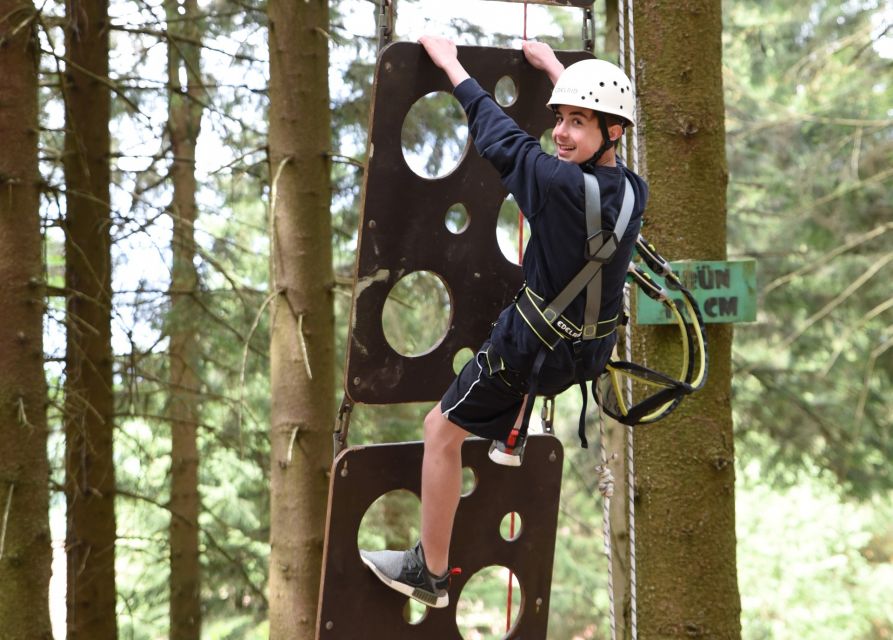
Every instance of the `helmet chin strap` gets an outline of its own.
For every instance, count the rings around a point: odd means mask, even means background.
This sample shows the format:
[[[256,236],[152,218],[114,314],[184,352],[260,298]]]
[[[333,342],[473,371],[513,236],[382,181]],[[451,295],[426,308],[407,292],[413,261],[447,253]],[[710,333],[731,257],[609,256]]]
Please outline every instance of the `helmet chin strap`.
[[[587,163],[591,163],[596,165],[606,151],[616,144],[610,139],[606,119],[603,113],[597,112],[598,116],[599,124],[603,138],[603,142],[601,146]]]

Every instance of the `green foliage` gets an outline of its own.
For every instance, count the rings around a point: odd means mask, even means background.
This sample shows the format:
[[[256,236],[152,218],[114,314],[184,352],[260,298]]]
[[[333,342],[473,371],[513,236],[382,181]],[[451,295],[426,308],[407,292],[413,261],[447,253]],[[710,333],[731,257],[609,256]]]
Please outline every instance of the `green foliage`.
[[[810,475],[811,469],[796,475],[797,484],[781,490],[771,487],[761,475],[760,464],[755,462],[740,471],[737,491],[738,523],[738,568],[743,610],[742,622],[745,640],[810,638],[816,640],[893,638],[893,616],[889,604],[893,599],[893,567],[889,553],[893,535],[890,525],[893,506],[888,500],[875,499],[861,504],[848,501],[833,478]]]
[[[890,290],[884,273],[893,259],[891,223],[893,138],[889,111],[893,62],[879,54],[883,2],[839,3],[801,0],[793,3],[727,2],[724,58],[728,123],[730,254],[758,256],[761,285],[759,323],[737,328],[735,351],[735,413],[741,453],[746,459],[770,458],[768,473],[779,476],[787,465],[812,461],[833,472],[848,489],[861,496],[893,486],[887,461],[893,453],[891,387]]]

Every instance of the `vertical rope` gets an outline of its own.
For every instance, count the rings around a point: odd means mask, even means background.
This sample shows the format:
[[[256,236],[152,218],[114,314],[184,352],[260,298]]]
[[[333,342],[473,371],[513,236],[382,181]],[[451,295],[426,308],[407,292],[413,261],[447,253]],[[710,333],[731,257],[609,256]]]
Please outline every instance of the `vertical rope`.
[[[611,635],[611,640],[616,640],[616,620],[613,569],[613,555],[611,539],[610,509],[613,492],[613,478],[608,464],[609,460],[605,446],[606,440],[605,418],[600,403],[596,403],[598,411],[601,463],[596,469],[599,474],[599,490],[603,497],[603,541],[604,553],[607,559],[608,577],[608,589]]]
[[[636,60],[634,30],[634,0],[628,0],[628,16],[629,24],[628,28],[629,70],[629,76],[636,95],[638,95],[637,89],[636,68]],[[632,127],[632,140],[631,167],[634,171],[638,172],[639,166],[639,126]]]
[[[630,569],[630,627],[632,640],[637,640],[637,568],[635,514],[635,478],[634,451],[634,431],[632,426],[626,426],[626,446],[627,484]],[[624,25],[628,20],[628,38],[621,37],[620,51],[624,64],[627,47],[629,52],[629,73],[632,85],[637,97],[633,11],[634,0],[620,0],[623,8],[620,18],[621,33],[624,33]],[[631,169],[638,171],[639,160],[638,149],[638,138],[639,125],[631,128]],[[627,324],[625,340],[625,359],[632,362],[632,322]],[[633,405],[633,392],[632,377],[627,377],[626,384],[627,407]],[[624,312],[629,316],[631,307],[629,289],[627,285],[624,295]]]
[[[523,38],[525,41],[528,39],[527,34],[527,27],[528,7],[528,3],[524,1],[523,10]]]
[[[632,640],[637,640],[637,577],[635,511],[635,478],[634,453],[634,427],[626,425],[626,455],[628,508],[630,587],[630,624]],[[625,339],[625,360],[632,361],[632,338],[631,323],[628,322]],[[629,377],[626,382],[626,396],[627,406],[633,406],[632,381]],[[624,310],[628,317],[630,313],[630,302],[629,285],[624,290]]]
[[[626,426],[626,456],[629,540],[630,592],[630,628],[632,640],[637,640],[637,576],[635,516],[635,477],[634,454],[634,427]],[[628,71],[632,86],[636,91],[635,52],[633,22],[633,8],[634,0],[619,0],[619,64],[621,68]],[[640,125],[631,128],[631,133],[627,146],[629,152],[630,168],[634,171],[638,171],[639,159],[638,131]],[[632,323],[628,323],[625,332],[624,356],[627,361],[632,361]],[[633,406],[633,391],[632,378],[627,376],[625,388],[627,406]],[[629,316],[631,311],[630,292],[628,284],[624,290],[624,312]],[[629,51],[629,63],[627,66],[627,51]]]
[[[618,49],[618,63],[620,68],[626,71],[626,27],[625,22],[626,8],[626,4],[625,0],[618,0],[618,40],[619,44]],[[629,158],[628,150],[629,148],[629,137],[625,135],[627,130],[624,130],[624,136],[622,145],[624,161]],[[634,169],[633,164],[629,167]]]

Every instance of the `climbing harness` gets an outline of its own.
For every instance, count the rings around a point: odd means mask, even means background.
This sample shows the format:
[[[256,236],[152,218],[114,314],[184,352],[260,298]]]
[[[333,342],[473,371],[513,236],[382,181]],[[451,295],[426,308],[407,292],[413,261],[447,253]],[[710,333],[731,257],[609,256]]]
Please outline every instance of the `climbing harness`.
[[[679,329],[682,346],[682,358],[681,371],[676,378],[630,361],[610,361],[598,385],[601,406],[607,415],[624,424],[631,425],[653,423],[665,417],[677,407],[684,397],[701,388],[706,380],[707,370],[706,341],[703,319],[697,302],[672,269],[667,261],[640,235],[636,245],[637,251],[647,266],[664,279],[668,286],[682,294],[681,304],[675,304],[667,289],[659,285],[649,273],[634,264],[630,264],[628,273],[646,295],[663,304]],[[645,385],[659,388],[657,392],[634,404],[624,397],[621,383],[624,376]]]
[[[635,202],[631,184],[625,180],[625,190],[620,212],[613,233],[606,233],[602,228],[600,189],[596,177],[584,172],[587,236],[585,250],[586,264],[551,302],[547,302],[525,285],[516,298],[516,310],[543,344],[534,360],[527,402],[521,424],[511,431],[507,445],[512,449],[523,446],[534,402],[537,396],[540,371],[547,355],[563,340],[571,340],[575,357],[581,353],[584,342],[608,336],[616,329],[618,318],[599,321],[602,285],[602,267],[614,256],[631,218]],[[579,327],[562,315],[567,306],[586,289],[586,302],[583,325]],[[585,433],[585,418],[588,396],[583,378],[578,380],[583,396],[583,406],[580,417],[578,432],[583,448],[588,446]]]
[[[521,424],[511,432],[505,444],[509,452],[523,445],[534,401],[537,395],[540,370],[548,354],[564,340],[571,341],[576,357],[585,341],[607,337],[624,321],[619,316],[599,321],[602,285],[602,266],[612,259],[631,219],[634,204],[633,187],[626,180],[622,204],[614,230],[609,233],[602,229],[600,194],[597,180],[592,174],[585,174],[587,241],[585,250],[586,264],[553,300],[548,302],[525,284],[516,298],[515,305],[519,315],[543,344],[534,360],[527,403]],[[680,332],[682,347],[682,365],[678,376],[674,377],[628,360],[610,361],[603,376],[593,383],[593,394],[606,413],[623,424],[632,425],[650,423],[666,417],[688,395],[701,387],[706,379],[707,364],[703,320],[697,303],[667,262],[652,245],[639,236],[636,247],[645,264],[674,289],[681,292],[683,313],[670,297],[669,292],[646,271],[631,262],[628,273],[647,295],[662,303],[675,320]],[[624,376],[650,386],[659,387],[658,391],[634,404],[624,397],[621,385]],[[577,326],[562,314],[567,307],[585,288],[586,298],[583,326]],[[584,398],[578,431],[582,447],[588,447],[585,431],[585,418],[588,396],[583,379],[578,379]]]

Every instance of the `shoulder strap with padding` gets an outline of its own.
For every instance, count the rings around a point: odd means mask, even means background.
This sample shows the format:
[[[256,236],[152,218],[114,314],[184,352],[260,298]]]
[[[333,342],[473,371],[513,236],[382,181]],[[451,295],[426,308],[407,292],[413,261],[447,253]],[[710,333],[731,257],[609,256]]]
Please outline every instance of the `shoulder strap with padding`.
[[[585,251],[588,262],[583,268],[546,307],[543,314],[550,323],[555,320],[586,286],[587,290],[587,302],[582,337],[583,341],[598,338],[597,331],[601,300],[601,267],[613,257],[631,219],[635,201],[632,186],[628,179],[624,180],[625,190],[619,215],[613,232],[603,231],[601,224],[601,212],[600,191],[596,177],[592,174],[584,173],[586,209],[587,239]]]

